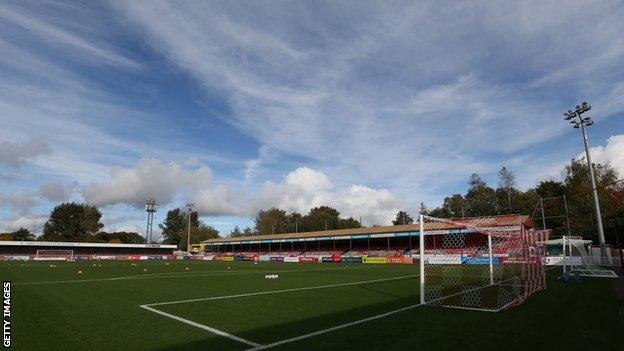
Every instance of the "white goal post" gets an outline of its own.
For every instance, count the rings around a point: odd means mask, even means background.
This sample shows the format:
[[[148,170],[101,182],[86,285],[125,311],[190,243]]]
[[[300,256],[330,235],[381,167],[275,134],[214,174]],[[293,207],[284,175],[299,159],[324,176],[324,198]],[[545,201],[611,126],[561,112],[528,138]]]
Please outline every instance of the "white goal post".
[[[73,250],[51,250],[37,250],[35,255],[34,260],[64,260],[71,261],[74,259]]]
[[[618,278],[618,275],[612,270],[606,269],[601,266],[607,258],[603,257],[592,257],[585,247],[591,243],[591,240],[584,240],[579,236],[563,236],[561,240],[562,244],[563,268],[563,274],[579,274],[580,276],[591,277],[595,277]]]
[[[545,242],[548,238],[550,231],[538,231],[526,229],[518,216],[502,216],[455,219],[446,219],[420,215],[419,241],[420,269],[420,303],[424,304],[483,311],[499,311],[522,303],[535,293],[546,288],[545,269],[544,261],[546,250]]]

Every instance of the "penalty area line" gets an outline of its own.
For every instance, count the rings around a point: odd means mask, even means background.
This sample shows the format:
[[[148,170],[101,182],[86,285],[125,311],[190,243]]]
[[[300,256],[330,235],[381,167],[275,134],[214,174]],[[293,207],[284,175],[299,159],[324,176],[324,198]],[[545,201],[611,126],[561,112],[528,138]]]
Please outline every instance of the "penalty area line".
[[[264,295],[283,293],[330,288],[365,284],[390,281],[399,280],[417,277],[420,275],[414,273],[413,275],[395,276],[395,277],[375,279],[360,281],[342,283],[325,285],[303,287],[278,290],[272,290],[238,294],[223,296],[219,296],[200,298],[152,303],[141,305],[146,307],[157,306],[179,304],[228,299]]]
[[[254,347],[258,347],[262,346],[262,345],[240,337],[236,336],[214,328],[189,320],[166,312],[161,311],[151,307],[144,305],[140,305],[140,307],[151,312],[164,316],[192,326],[230,339]]]

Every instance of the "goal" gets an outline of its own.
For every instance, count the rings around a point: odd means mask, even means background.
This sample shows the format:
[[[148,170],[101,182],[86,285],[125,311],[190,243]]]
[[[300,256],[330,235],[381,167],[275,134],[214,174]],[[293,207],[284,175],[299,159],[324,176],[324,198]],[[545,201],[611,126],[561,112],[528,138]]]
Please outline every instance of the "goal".
[[[73,250],[37,250],[34,260],[66,260],[70,261],[74,259]]]
[[[517,216],[504,216],[458,219],[444,219],[420,215],[420,299],[423,304],[484,311],[498,311],[523,303],[533,294],[546,288],[544,259],[546,250],[545,243],[548,239],[549,231],[541,231],[527,230]]]
[[[562,236],[563,272],[565,274],[577,274],[588,277],[595,277],[618,278],[618,276],[613,270],[605,269],[599,265],[606,263],[606,259],[610,259],[610,257],[604,258],[591,256],[585,246],[591,244],[591,240],[584,240],[579,236]]]

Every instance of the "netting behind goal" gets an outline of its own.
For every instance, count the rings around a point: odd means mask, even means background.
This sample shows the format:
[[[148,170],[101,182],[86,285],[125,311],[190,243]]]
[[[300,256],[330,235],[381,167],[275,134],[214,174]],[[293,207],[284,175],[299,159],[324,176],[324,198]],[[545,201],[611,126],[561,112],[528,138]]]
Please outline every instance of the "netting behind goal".
[[[34,260],[73,260],[73,250],[37,250]]]
[[[545,288],[545,272],[543,260],[545,256],[545,243],[548,238],[549,231],[529,231],[520,223],[509,223],[504,220],[512,217],[491,217],[451,220],[422,216],[421,221],[422,244],[421,273],[421,302],[426,304],[489,311],[496,311],[520,304],[534,293]]]

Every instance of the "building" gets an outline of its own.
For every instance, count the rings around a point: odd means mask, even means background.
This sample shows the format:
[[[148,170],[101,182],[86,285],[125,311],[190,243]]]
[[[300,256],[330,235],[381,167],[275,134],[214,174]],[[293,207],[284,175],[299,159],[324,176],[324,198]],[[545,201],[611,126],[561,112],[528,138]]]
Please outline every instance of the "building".
[[[320,231],[297,233],[288,233],[268,235],[259,235],[229,238],[220,238],[210,239],[203,242],[206,253],[223,257],[234,257],[238,259],[254,259],[259,258],[280,261],[287,257],[304,257],[319,260],[337,256],[346,257],[388,257],[410,255],[418,250],[419,224]],[[532,227],[532,221],[528,216],[518,215],[501,215],[501,216],[455,219],[456,222],[464,223],[468,226],[483,228],[508,228],[512,230],[517,230],[521,227],[528,229]],[[444,223],[426,223],[425,231],[435,230],[441,233],[457,230],[463,227]]]
[[[0,241],[0,258],[5,260],[14,259],[20,260],[39,259],[55,260],[68,259],[157,259],[170,258],[177,247],[176,245],[144,244],[125,244],[103,243],[63,242],[29,241]]]

